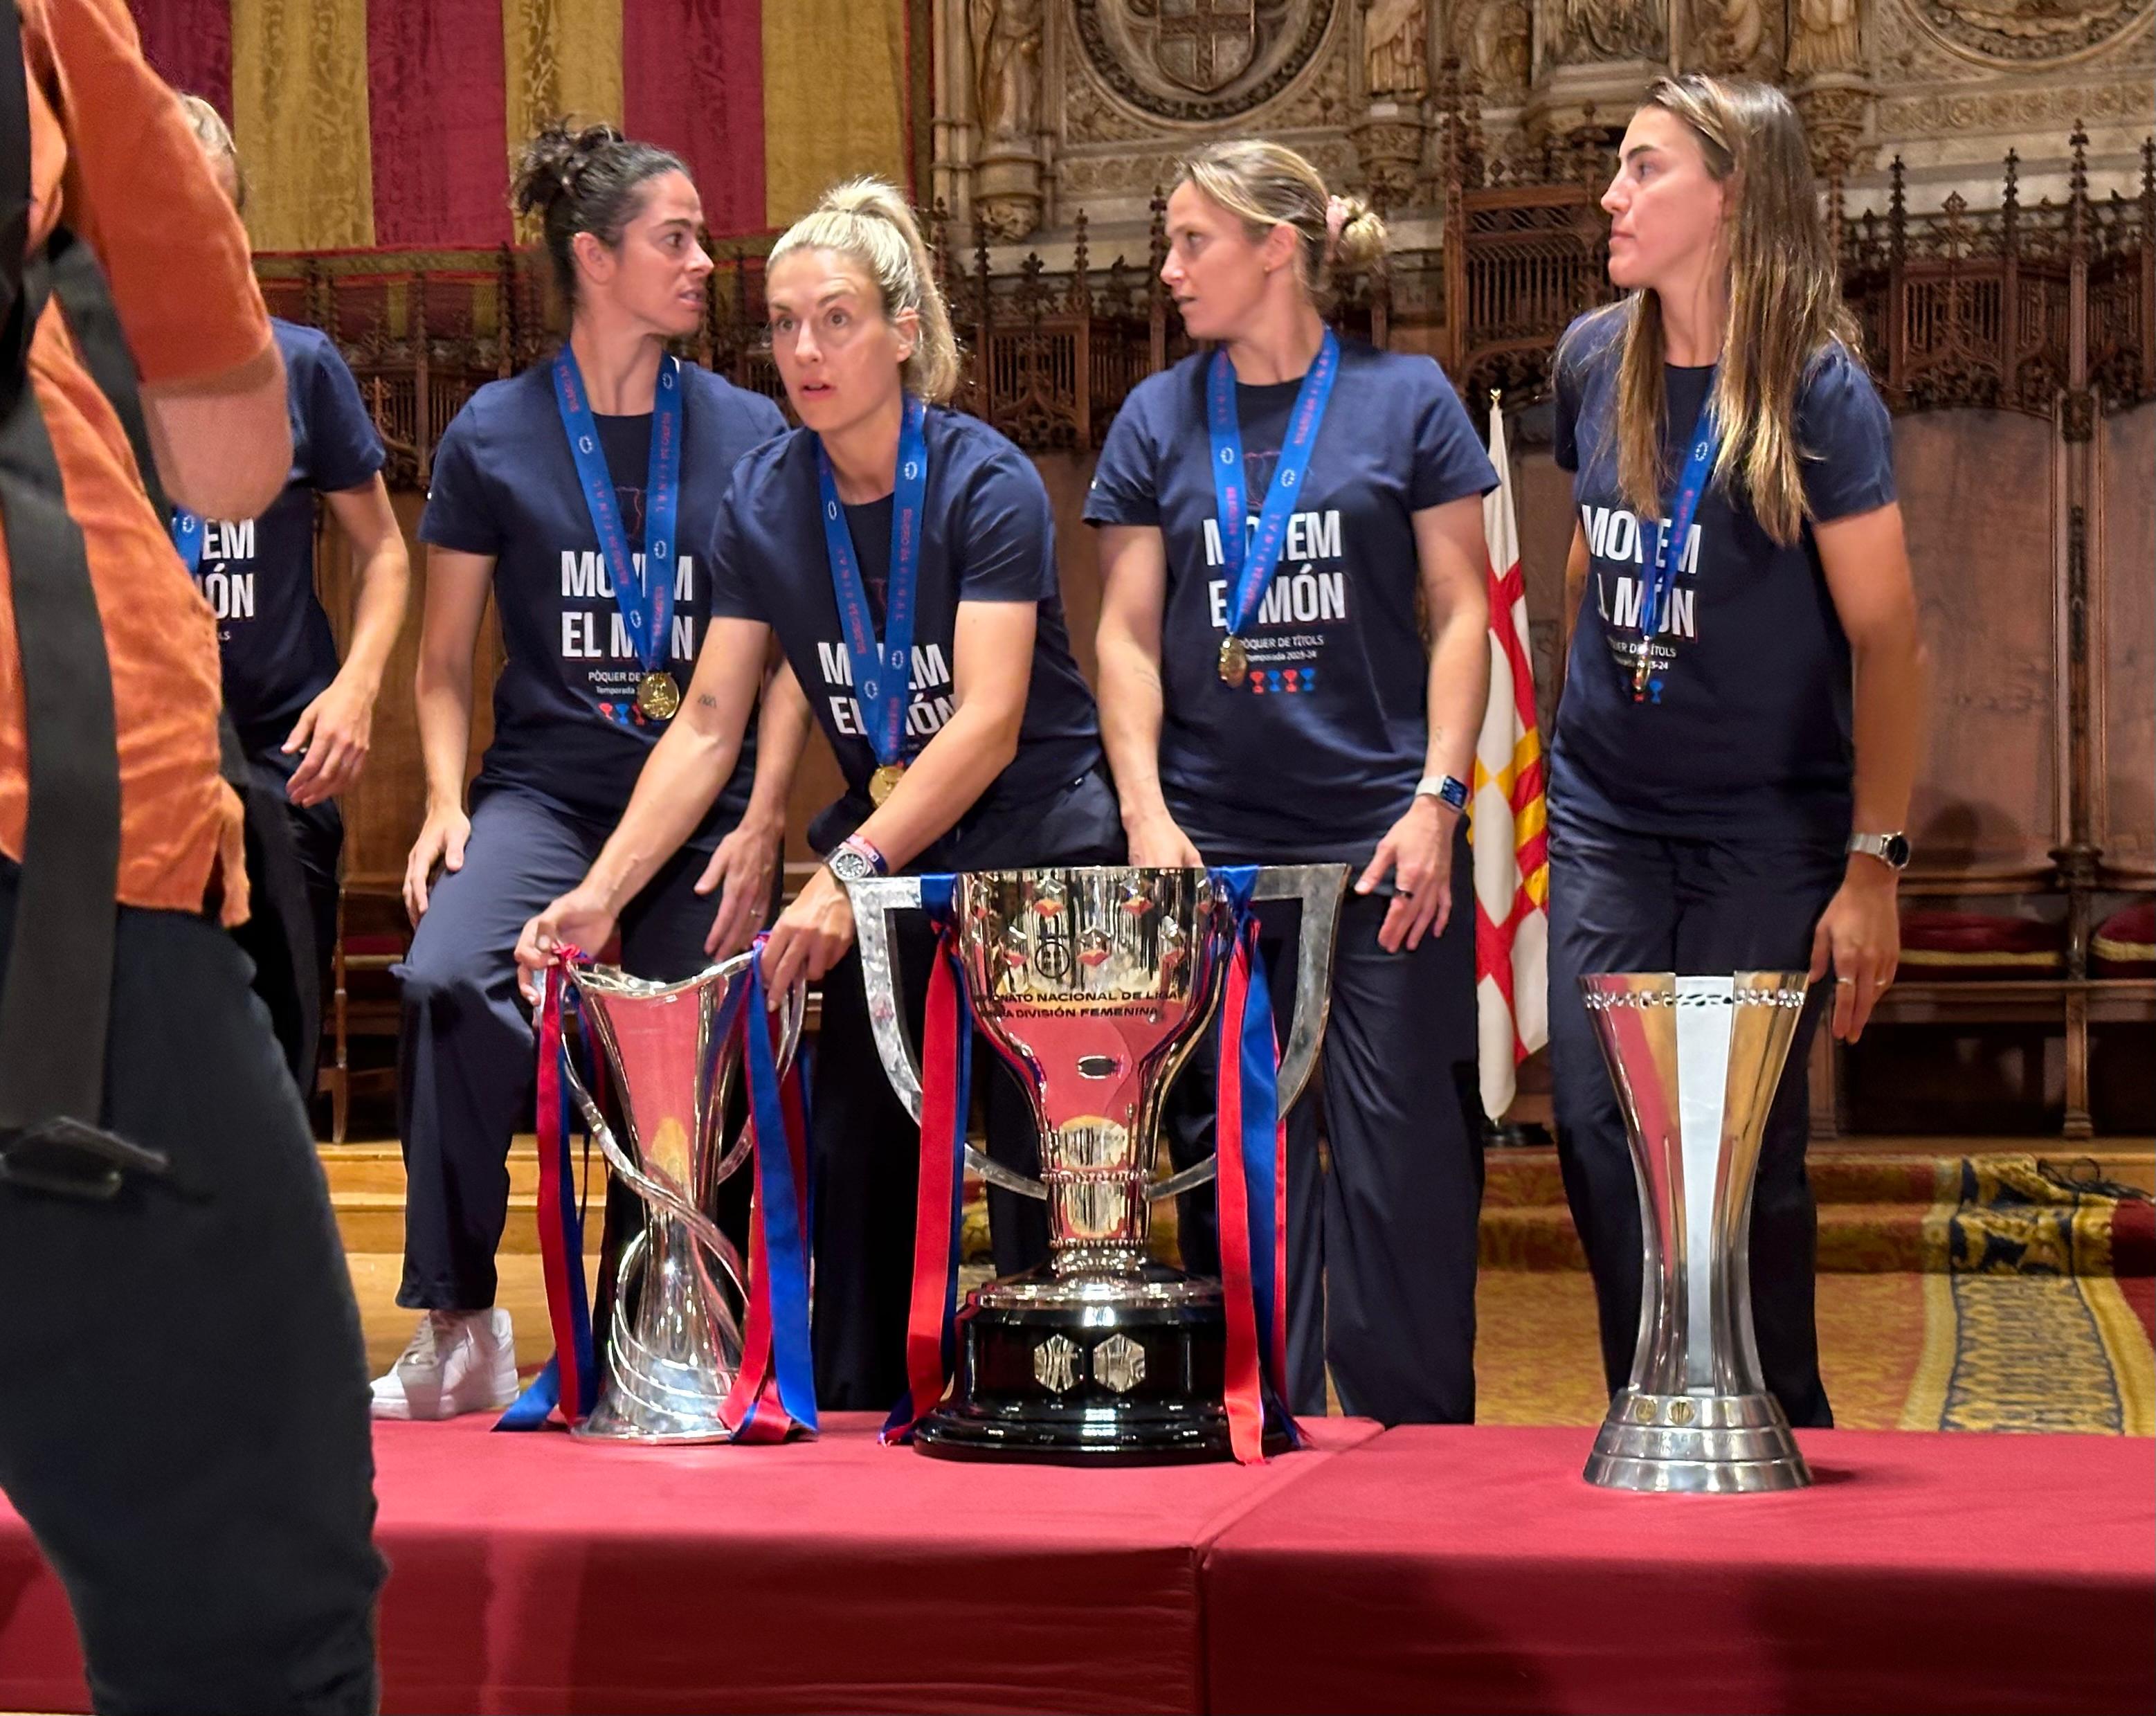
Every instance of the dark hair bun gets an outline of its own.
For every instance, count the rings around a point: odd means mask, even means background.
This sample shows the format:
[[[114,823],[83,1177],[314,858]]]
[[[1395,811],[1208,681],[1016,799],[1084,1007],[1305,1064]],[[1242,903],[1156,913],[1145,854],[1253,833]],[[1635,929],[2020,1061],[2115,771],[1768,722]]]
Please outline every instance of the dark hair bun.
[[[588,169],[624,145],[623,135],[611,126],[601,123],[572,131],[565,120],[555,120],[547,124],[523,146],[516,166],[511,187],[513,207],[519,214],[538,214],[544,220],[554,206],[565,199],[572,204],[578,201],[582,178]]]

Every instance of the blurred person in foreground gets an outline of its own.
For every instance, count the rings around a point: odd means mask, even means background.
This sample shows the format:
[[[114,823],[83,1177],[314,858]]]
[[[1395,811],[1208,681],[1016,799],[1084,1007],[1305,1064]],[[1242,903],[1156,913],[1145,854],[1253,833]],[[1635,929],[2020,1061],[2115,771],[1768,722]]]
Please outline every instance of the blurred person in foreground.
[[[221,768],[218,639],[145,484],[201,516],[248,519],[275,501],[292,459],[284,374],[237,218],[212,177],[172,93],[146,67],[122,0],[0,0],[0,1483],[63,1580],[80,1630],[92,1698],[100,1711],[359,1712],[374,1708],[373,1611],[383,1568],[374,1551],[367,1383],[360,1325],[305,1113],[231,931],[249,916],[237,746]]]

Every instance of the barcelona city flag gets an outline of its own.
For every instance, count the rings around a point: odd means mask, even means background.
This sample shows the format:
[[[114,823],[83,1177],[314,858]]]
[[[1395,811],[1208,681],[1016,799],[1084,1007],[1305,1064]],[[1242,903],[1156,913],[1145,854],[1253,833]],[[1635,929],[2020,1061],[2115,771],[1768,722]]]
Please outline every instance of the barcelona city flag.
[[[203,96],[230,121],[249,183],[245,219],[258,250],[493,246],[514,238],[506,193],[511,150],[549,118],[603,121],[681,155],[698,187],[710,231],[723,239],[786,226],[838,178],[872,172],[911,191],[925,170],[918,145],[926,131],[928,0],[129,0],[150,62],[177,88]]]

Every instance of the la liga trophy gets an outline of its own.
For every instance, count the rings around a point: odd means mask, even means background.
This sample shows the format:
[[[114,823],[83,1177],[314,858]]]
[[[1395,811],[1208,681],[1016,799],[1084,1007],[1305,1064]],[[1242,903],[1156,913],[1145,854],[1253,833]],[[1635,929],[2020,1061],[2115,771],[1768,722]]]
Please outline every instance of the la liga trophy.
[[[1284,1114],[1307,1081],[1323,1032],[1344,866],[1317,865],[1243,872],[1127,867],[1048,868],[850,881],[874,1035],[895,1090],[917,1120],[923,1115],[922,1065],[907,1027],[891,929],[896,913],[924,908],[924,886],[933,891],[972,1017],[1029,1094],[1041,1146],[1039,1180],[1014,1173],[965,1145],[964,1162],[994,1185],[1046,1203],[1051,1252],[1045,1265],[968,1293],[957,1318],[952,1393],[940,1405],[924,1400],[913,1438],[923,1451],[946,1457],[1108,1464],[1219,1459],[1230,1453],[1229,1308],[1220,1284],[1152,1259],[1147,1247],[1152,1204],[1215,1179],[1222,1153],[1179,1173],[1155,1178],[1163,1101],[1172,1080],[1219,1010],[1235,960],[1240,912],[1256,901],[1300,902],[1299,956],[1292,1010],[1276,1072],[1277,1112]]]

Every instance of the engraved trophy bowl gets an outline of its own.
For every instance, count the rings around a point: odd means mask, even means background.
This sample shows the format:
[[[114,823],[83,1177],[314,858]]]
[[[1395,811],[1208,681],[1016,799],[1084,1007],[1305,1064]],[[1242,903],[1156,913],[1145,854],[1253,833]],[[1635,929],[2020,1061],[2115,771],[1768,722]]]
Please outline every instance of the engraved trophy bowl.
[[[715,1222],[716,1190],[749,1158],[750,1137],[743,1119],[729,1142],[726,1128],[742,1069],[737,1016],[747,1000],[751,954],[742,954],[679,983],[654,983],[606,966],[570,967],[585,1032],[606,1060],[623,1118],[619,1137],[570,1066],[567,1081],[613,1172],[639,1195],[644,1223],[621,1249],[597,1404],[574,1431],[587,1439],[653,1443],[730,1441],[721,1412],[740,1365],[747,1272],[738,1250]],[[788,998],[775,1060],[783,1071],[798,1046],[803,1002],[798,988]]]
[[[975,1022],[1028,1092],[1040,1143],[1040,1179],[1019,1174],[967,1147],[967,1164],[993,1185],[1046,1202],[1051,1254],[1045,1265],[969,1292],[959,1319],[957,1372],[951,1398],[916,1428],[923,1451],[947,1457],[1138,1464],[1228,1457],[1224,1311],[1220,1286],[1149,1256],[1151,1205],[1212,1179],[1214,1159],[1156,1179],[1163,1097],[1216,1011],[1234,940],[1233,908],[1208,871],[1101,866],[976,872],[956,879],[957,948]],[[1255,897],[1301,902],[1299,980],[1278,1081],[1283,1113],[1307,1081],[1323,1031],[1344,866],[1325,865],[1260,870]],[[919,1118],[920,1068],[899,1002],[889,919],[922,902],[916,878],[850,882],[874,1035],[895,1090]]]
[[[1764,1127],[1805,1004],[1805,974],[1763,971],[1711,978],[1642,974],[1583,976],[1580,986],[1624,1111],[1640,1201],[1645,1256],[1640,1326],[1630,1383],[1614,1396],[1584,1472],[1600,1487],[1646,1492],[1747,1493],[1804,1487],[1812,1479],[1781,1408],[1763,1383],[1751,1313],[1748,1236],[1753,1189]]]

